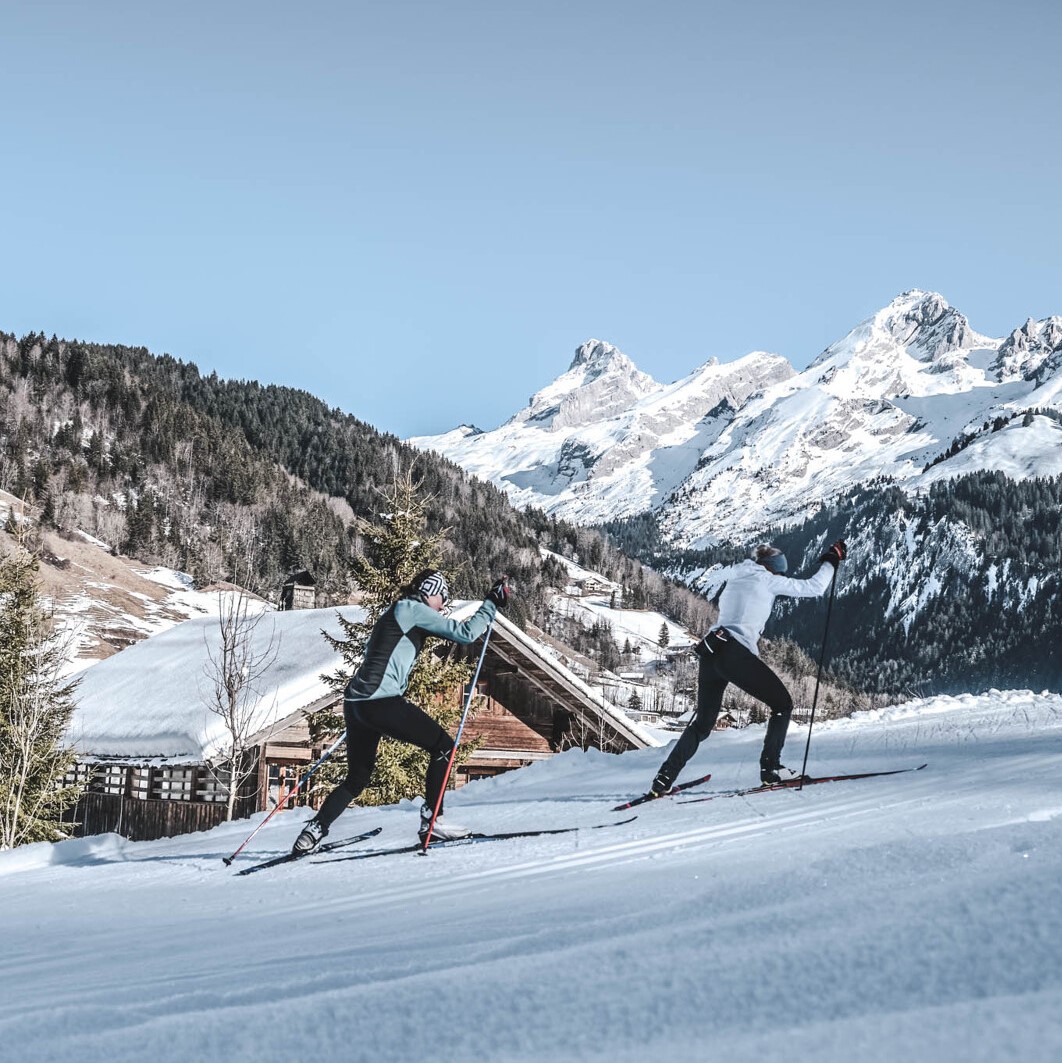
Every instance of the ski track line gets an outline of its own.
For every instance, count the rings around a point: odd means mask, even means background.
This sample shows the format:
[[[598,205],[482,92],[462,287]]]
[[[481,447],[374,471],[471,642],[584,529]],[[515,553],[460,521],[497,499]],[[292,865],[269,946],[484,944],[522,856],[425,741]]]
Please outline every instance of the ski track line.
[[[723,826],[715,825],[596,847],[568,854],[449,876],[442,882],[434,880],[396,888],[392,886],[353,897],[326,901],[315,907],[325,908],[340,907],[346,912],[383,903],[391,905],[396,902],[460,891],[470,884],[496,880],[514,879],[586,869],[590,867],[642,858],[665,850],[707,845],[717,842],[728,843],[775,830],[822,821],[825,812],[820,808],[795,811],[767,819],[761,817]],[[833,809],[828,814],[831,822],[881,812],[881,802],[868,798],[860,802],[848,804],[844,810]],[[922,799],[912,799],[888,805],[893,808]]]

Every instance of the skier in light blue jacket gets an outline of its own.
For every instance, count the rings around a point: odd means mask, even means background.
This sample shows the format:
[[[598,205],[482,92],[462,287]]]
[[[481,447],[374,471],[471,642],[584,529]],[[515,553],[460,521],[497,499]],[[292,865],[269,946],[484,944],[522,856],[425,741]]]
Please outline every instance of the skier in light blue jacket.
[[[819,569],[808,579],[786,577],[787,563],[784,554],[775,546],[759,545],[753,557],[730,568],[719,604],[718,623],[694,648],[700,660],[696,714],[656,774],[649,792],[660,796],[673,786],[679,773],[714,727],[721,709],[724,691],[731,682],[769,707],[770,715],[760,759],[760,781],[766,785],[797,777],[797,773],[781,765],[780,759],[793,706],[792,699],[781,680],[759,657],[758,642],[777,597],[818,597],[829,587],[837,567],[847,554],[845,542],[839,539],[821,556]]]
[[[498,608],[505,608],[510,594],[507,576],[495,581],[477,612],[462,622],[442,615],[451,594],[444,574],[436,570],[424,570],[412,582],[399,599],[377,619],[368,640],[361,665],[346,686],[344,700],[348,777],[331,791],[316,816],[307,823],[292,846],[295,855],[311,853],[327,834],[331,825],[368,784],[376,761],[379,742],[383,735],[418,746],[430,754],[419,835],[424,839],[443,786],[454,742],[440,724],[404,696],[416,658],[429,635],[466,645],[478,639],[493,621]],[[431,836],[441,840],[463,836],[468,830],[436,819]]]

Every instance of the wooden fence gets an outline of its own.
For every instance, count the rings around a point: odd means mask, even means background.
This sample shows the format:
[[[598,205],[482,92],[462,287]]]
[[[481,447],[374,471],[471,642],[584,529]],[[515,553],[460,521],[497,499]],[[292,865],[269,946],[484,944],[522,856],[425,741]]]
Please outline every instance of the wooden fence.
[[[85,836],[112,832],[134,841],[143,841],[207,830],[225,821],[225,804],[220,802],[215,803],[134,798],[112,794],[87,792],[83,794],[71,816],[76,824],[75,836]],[[238,800],[235,812],[237,818],[243,818],[256,811],[256,799]]]

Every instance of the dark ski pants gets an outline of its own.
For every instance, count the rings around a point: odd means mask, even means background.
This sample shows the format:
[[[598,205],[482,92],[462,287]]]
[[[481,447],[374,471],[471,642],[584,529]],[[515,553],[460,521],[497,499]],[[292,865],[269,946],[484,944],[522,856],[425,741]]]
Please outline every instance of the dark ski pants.
[[[700,657],[696,714],[661,767],[660,774],[673,784],[682,769],[713,729],[721,710],[724,691],[731,682],[756,699],[766,704],[771,712],[760,760],[761,768],[776,768],[779,764],[793,705],[790,695],[777,675],[757,656],[724,632],[712,632],[706,639]]]
[[[375,764],[380,739],[385,736],[414,745],[428,752],[430,757],[426,780],[425,801],[433,810],[445,781],[447,765],[454,747],[453,740],[440,725],[421,709],[403,697],[396,696],[370,700],[344,702],[344,716],[347,732],[346,744],[348,771],[347,778],[329,794],[315,818],[327,828],[357,797],[369,782]]]

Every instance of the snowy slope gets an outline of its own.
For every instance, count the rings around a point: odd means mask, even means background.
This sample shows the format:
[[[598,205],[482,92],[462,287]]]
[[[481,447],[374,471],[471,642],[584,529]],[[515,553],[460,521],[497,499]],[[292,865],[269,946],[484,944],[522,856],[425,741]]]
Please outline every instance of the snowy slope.
[[[220,863],[251,828],[246,821],[180,839],[134,844],[110,836],[0,853],[4,963],[0,970],[0,1054],[9,1059],[115,1063],[200,1059],[255,1063],[301,1059],[523,1063],[542,1060],[635,1063],[651,1059],[751,1061],[785,1058],[831,1061],[1048,1060],[1062,1057],[1062,696],[991,692],[981,697],[940,698],[815,727],[811,767],[818,772],[930,765],[920,773],[703,803],[661,802],[644,807],[633,822],[609,829],[358,862],[302,863],[238,879]],[[646,750],[617,756],[573,751],[498,779],[472,784],[448,800],[448,815],[481,829],[616,822],[608,806],[645,785],[662,754]],[[713,734],[688,771],[714,771],[713,786],[730,787],[754,780],[761,729]],[[409,805],[349,811],[332,837],[380,824],[387,844],[412,840],[417,810]],[[286,850],[306,812],[277,815],[254,842],[258,857]],[[794,727],[787,760],[798,763],[805,733]]]
[[[107,544],[82,531],[70,540],[48,530],[39,530],[43,561],[38,575],[45,604],[52,610],[70,655],[69,672],[77,672],[144,638],[166,630],[193,616],[216,617],[236,588],[226,583],[197,591],[190,575],[163,566],[151,566],[111,552]],[[16,497],[0,490],[0,528],[4,526],[13,509],[17,519],[33,525],[37,520]],[[0,530],[0,549],[11,550],[15,546],[12,537]],[[252,608],[268,608],[268,603],[256,600]]]
[[[805,371],[797,374],[781,356],[755,353],[727,365],[709,363],[673,386],[650,385],[625,356],[597,340],[589,343],[610,371],[582,385],[583,347],[570,369],[506,424],[490,432],[467,429],[411,442],[439,452],[506,490],[517,505],[532,504],[577,522],[587,523],[654,510],[669,538],[678,546],[702,546],[722,538],[741,539],[763,528],[803,518],[840,493],[876,477],[891,476],[917,490],[924,466],[942,455],[957,437],[973,433],[986,422],[1042,406],[1062,411],[1062,317],[1027,322],[1002,340],[974,332],[967,319],[935,292],[907,291],[823,352]],[[987,433],[980,446],[934,466],[933,478],[960,475],[975,468],[1004,471],[1015,477],[1054,475],[1062,469],[1057,425],[1025,426],[1019,417],[1008,437]]]

